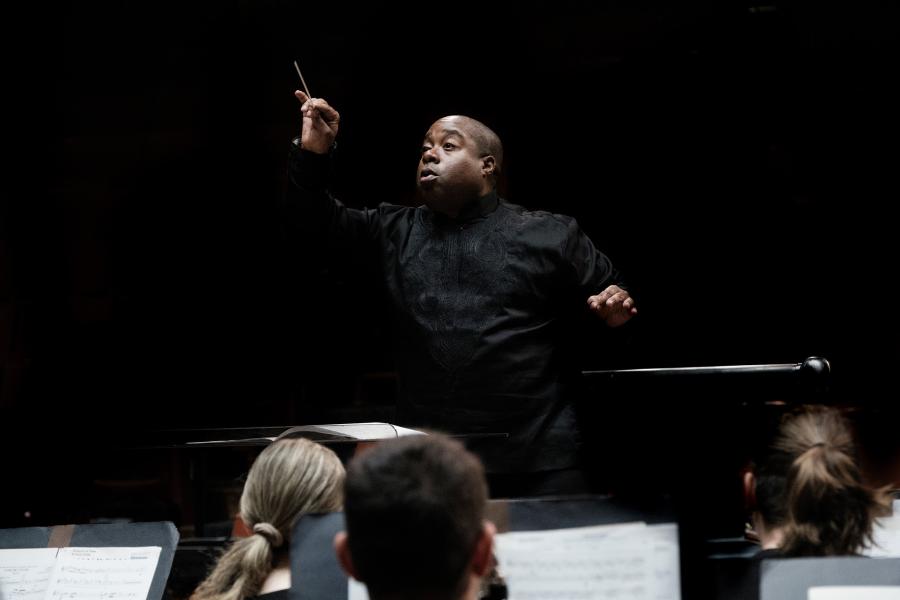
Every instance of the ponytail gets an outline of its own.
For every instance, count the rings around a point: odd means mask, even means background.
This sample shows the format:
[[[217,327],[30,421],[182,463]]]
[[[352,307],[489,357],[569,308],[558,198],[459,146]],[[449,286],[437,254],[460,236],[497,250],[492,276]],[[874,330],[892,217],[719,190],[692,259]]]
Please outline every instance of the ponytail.
[[[267,538],[260,534],[255,534],[246,538],[239,539],[221,556],[213,570],[191,596],[191,600],[213,599],[218,600],[239,600],[257,595],[264,581],[272,569],[273,559],[273,552],[271,544]]]
[[[874,518],[886,512],[888,498],[883,490],[875,491],[864,485],[861,472],[855,458],[851,434],[847,423],[836,410],[817,406],[797,415],[792,415],[783,423],[774,449],[792,458],[786,473],[784,539],[782,551],[786,556],[820,556],[857,554],[872,540]]]
[[[212,571],[191,596],[191,600],[236,600],[256,596],[273,568],[281,551],[286,551],[287,539],[296,520],[304,514],[336,511],[341,508],[344,467],[331,449],[302,438],[286,438],[273,443],[260,453],[250,470],[240,501],[241,518],[253,530],[253,535],[237,540],[221,557]]]

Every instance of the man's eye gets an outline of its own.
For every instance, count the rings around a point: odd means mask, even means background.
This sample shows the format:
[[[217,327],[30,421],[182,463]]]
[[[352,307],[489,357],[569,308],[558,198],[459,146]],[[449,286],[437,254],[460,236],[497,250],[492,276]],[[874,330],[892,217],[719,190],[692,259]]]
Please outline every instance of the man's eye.
[[[421,149],[421,153],[423,154],[429,150],[431,149],[431,148],[427,146],[423,146]]]
[[[443,144],[443,148],[446,150],[451,150],[456,147],[455,144],[451,143],[448,142],[448,143]]]

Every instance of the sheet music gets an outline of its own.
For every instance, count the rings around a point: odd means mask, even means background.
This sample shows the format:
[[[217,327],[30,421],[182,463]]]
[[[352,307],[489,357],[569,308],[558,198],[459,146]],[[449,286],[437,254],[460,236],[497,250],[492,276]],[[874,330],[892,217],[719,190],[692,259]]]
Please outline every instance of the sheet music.
[[[58,548],[30,548],[28,549],[0,549],[0,597],[4,600],[43,600],[50,581],[50,576],[56,561]]]
[[[680,600],[680,573],[677,523],[670,523],[648,526],[643,523],[622,524],[543,531],[512,532],[496,535],[496,550],[501,572],[507,583],[510,600],[603,600],[607,599],[662,600]],[[369,600],[365,586],[351,578],[348,582],[348,600]]]
[[[646,535],[650,541],[653,555],[652,586],[653,590],[652,595],[653,600],[680,600],[680,567],[677,523],[665,523],[663,524],[651,525],[646,528]]]
[[[93,548],[65,547],[60,549],[47,593],[47,600],[144,600],[147,596],[159,558],[161,547],[127,547]]]
[[[642,523],[623,524],[541,531],[501,533],[496,538],[497,555],[501,573],[507,583],[509,600],[602,600],[611,599],[654,600],[656,587],[653,579],[655,550],[646,537],[646,525]],[[657,534],[664,539],[666,533]]]
[[[363,423],[331,424],[315,426],[320,430],[340,436],[345,436],[355,439],[363,440],[386,439],[411,435],[422,435],[425,433],[420,431],[406,428],[383,422],[365,422]]]
[[[162,547],[81,548],[76,547],[0,550],[0,576],[3,600],[143,600],[147,597]]]

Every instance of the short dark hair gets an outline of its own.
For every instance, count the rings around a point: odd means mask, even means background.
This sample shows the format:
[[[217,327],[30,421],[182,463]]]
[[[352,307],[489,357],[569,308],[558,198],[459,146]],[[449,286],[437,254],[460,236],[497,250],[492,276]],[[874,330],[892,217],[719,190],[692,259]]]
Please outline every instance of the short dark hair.
[[[482,464],[458,442],[440,434],[424,436],[411,436],[385,441],[351,461],[345,484],[345,511],[348,545],[354,567],[372,596],[401,593],[412,596],[427,593],[431,598],[458,598],[466,584],[465,570],[472,558],[483,526],[487,489]]]

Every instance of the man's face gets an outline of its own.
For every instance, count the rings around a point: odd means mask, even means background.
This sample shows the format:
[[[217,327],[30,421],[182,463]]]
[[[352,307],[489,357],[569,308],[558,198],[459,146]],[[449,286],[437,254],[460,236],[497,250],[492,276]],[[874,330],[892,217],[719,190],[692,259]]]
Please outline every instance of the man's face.
[[[472,200],[488,193],[491,189],[491,182],[485,171],[480,151],[472,137],[468,134],[464,120],[454,116],[441,119],[434,123],[426,134],[417,171],[417,185],[426,204],[435,211],[455,216],[461,207]]]

